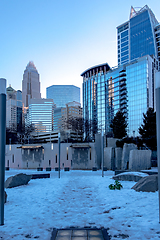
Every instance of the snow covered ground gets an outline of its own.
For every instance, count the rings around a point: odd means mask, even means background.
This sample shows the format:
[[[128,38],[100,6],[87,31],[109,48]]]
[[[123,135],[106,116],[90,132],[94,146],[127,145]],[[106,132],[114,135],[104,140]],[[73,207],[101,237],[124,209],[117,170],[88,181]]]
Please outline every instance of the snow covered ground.
[[[104,172],[104,177],[101,176],[101,171],[94,172],[90,171],[85,171],[75,170],[68,172],[61,171],[61,179],[58,178],[58,172],[52,171],[50,179],[39,179],[31,180],[28,185],[5,190],[8,195],[8,200],[5,206],[5,225],[0,227],[0,239],[7,240],[17,240],[30,239],[49,240],[51,235],[52,228],[63,228],[71,226],[76,226],[80,227],[89,226],[104,227],[109,229],[108,231],[112,238],[110,239],[130,239],[134,240],[139,239],[160,239],[160,233],[158,197],[158,192],[154,193],[148,193],[136,192],[130,188],[136,183],[124,181],[120,183],[124,186],[122,190],[111,190],[108,188],[109,184],[114,183],[113,176],[114,172],[110,171]],[[10,176],[21,172],[29,174],[38,172],[37,171],[27,170],[11,170],[6,173],[6,179]]]

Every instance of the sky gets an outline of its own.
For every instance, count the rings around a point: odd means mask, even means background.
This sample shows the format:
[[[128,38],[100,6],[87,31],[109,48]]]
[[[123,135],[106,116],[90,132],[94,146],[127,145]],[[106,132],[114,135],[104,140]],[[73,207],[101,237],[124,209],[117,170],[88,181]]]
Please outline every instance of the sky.
[[[77,226],[81,228],[88,226],[100,228],[102,227],[107,228],[112,240],[124,239],[131,240],[148,240],[158,240],[160,237],[159,210],[158,197],[158,192],[137,192],[131,188],[137,183],[132,181],[120,181],[123,187],[121,190],[109,190],[109,184],[115,184],[115,181],[111,178],[115,175],[113,171],[104,172],[103,178],[101,170],[95,171],[90,171],[72,170],[65,173],[62,169],[61,174],[61,178],[58,178],[58,172],[50,171],[51,177],[47,179],[34,179],[29,181],[28,185],[5,189],[7,193],[7,202],[4,207],[4,225],[0,227],[0,239],[5,240],[22,240],[26,239],[51,240],[51,233],[53,228],[66,228],[72,226]],[[35,170],[22,170],[10,169],[6,174],[6,179],[10,176],[17,174],[21,172],[28,174],[38,173]],[[139,176],[140,172],[135,174]]]
[[[20,0],[8,0],[6,1],[0,1],[0,33],[1,37],[0,52],[0,77],[7,79],[7,86],[11,85],[15,90],[22,89],[22,81],[24,71],[29,61],[33,61],[40,75],[41,89],[42,98],[46,98],[46,87],[57,84],[62,85],[74,85],[81,88],[83,80],[81,76],[81,73],[92,66],[107,62],[111,68],[117,65],[117,42],[116,27],[128,20],[130,12],[131,6],[136,7],[142,7],[147,4],[153,11],[158,21],[160,21],[160,1],[154,0],[142,1],[136,0],[133,1],[129,0],[115,1],[99,0],[33,0],[22,1]]]

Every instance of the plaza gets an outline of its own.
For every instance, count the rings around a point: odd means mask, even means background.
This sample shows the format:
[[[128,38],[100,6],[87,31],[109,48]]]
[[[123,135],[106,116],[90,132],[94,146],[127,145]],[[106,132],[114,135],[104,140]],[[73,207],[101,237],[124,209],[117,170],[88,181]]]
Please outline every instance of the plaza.
[[[128,236],[127,239],[159,239],[160,235],[158,217],[158,192],[150,193],[137,192],[131,189],[135,182],[120,181],[124,188],[120,190],[111,190],[108,188],[109,184],[114,183],[113,177],[114,171],[106,171],[103,178],[100,170],[95,172],[91,171],[74,170],[67,172],[61,171],[61,178],[58,178],[58,172],[51,171],[51,177],[47,179],[41,179],[31,180],[27,185],[9,189],[6,189],[8,199],[5,205],[5,224],[1,227],[0,238],[7,240],[19,240],[26,239],[26,235],[31,239],[50,240],[53,228],[61,229],[73,226],[82,228],[86,226],[101,228],[102,227],[107,228],[112,240],[122,238],[123,235]],[[6,179],[10,176],[22,172],[30,175],[38,171],[33,170],[11,170],[6,172]]]

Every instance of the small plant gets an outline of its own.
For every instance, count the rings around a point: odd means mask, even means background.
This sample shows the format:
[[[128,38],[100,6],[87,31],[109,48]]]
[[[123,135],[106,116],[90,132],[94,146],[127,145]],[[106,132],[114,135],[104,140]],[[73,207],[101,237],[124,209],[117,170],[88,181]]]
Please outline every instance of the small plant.
[[[119,191],[122,187],[123,189],[123,187],[119,181],[117,180],[115,180],[115,184],[111,184],[109,185],[109,189],[113,190],[118,189]]]

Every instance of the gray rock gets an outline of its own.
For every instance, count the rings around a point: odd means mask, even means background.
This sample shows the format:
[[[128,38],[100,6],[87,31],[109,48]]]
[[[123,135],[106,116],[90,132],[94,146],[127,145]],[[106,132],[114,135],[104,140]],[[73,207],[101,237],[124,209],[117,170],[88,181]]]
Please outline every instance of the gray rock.
[[[18,174],[14,176],[9,177],[5,182],[5,188],[10,188],[19,186],[28,184],[29,180],[30,182],[31,176],[32,175],[28,175],[21,173],[19,174]]]
[[[138,182],[140,179],[145,177],[146,175],[147,177],[147,174],[141,173],[131,172],[133,173],[127,172],[129,173],[121,173],[115,176],[113,176],[114,181],[115,180],[128,181],[133,181]]]
[[[143,178],[138,181],[132,188],[133,189],[136,191],[141,192],[139,191],[146,192],[154,192],[158,190],[158,174],[156,175],[151,175]]]

